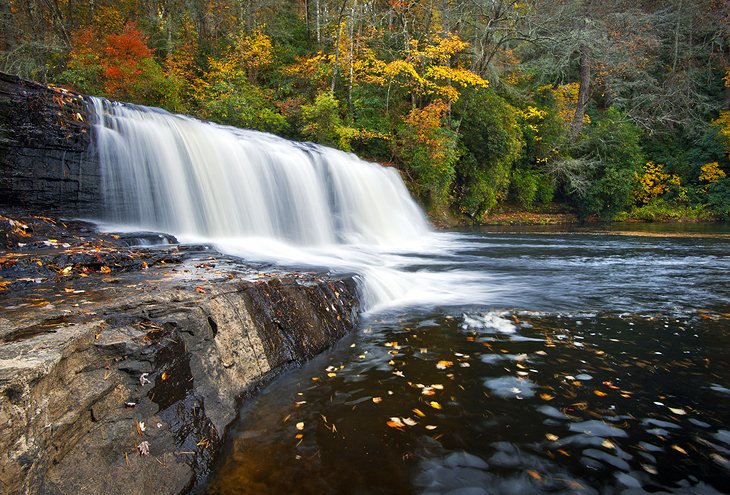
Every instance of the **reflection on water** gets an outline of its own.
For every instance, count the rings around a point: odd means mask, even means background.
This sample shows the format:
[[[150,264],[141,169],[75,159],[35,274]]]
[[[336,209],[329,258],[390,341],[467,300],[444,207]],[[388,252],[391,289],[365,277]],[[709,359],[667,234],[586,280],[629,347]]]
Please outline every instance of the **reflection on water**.
[[[492,280],[510,281],[487,305],[370,315],[355,334],[302,368],[285,374],[243,409],[222,464],[207,490],[214,494],[257,493],[339,494],[350,493],[506,494],[511,493],[729,493],[730,467],[730,287],[727,239],[655,238],[584,235],[470,234],[463,237],[461,252],[444,255],[462,268],[482,272]]]

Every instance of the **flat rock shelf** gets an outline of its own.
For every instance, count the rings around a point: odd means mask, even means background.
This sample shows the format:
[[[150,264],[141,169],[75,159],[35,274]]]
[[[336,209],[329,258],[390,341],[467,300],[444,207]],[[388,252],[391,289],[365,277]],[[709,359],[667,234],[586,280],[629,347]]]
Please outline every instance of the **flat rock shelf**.
[[[235,420],[241,399],[252,393],[278,373],[309,358],[331,345],[354,327],[359,307],[353,277],[276,270],[266,265],[249,265],[204,246],[178,246],[170,237],[147,233],[121,235],[96,233],[92,224],[8,212],[0,216],[0,493],[138,493],[183,494],[205,484],[228,426]],[[129,244],[144,244],[151,238],[160,245],[140,249]]]

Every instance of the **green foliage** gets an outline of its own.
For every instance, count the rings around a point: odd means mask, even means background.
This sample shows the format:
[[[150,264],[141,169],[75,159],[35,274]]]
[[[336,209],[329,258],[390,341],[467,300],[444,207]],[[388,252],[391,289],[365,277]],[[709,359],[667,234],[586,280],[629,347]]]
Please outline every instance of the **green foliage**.
[[[466,153],[456,169],[457,176],[458,204],[460,211],[476,218],[493,208],[507,196],[512,167],[520,158],[525,144],[522,130],[518,124],[518,111],[491,89],[478,88],[465,91],[453,108],[454,118],[460,121],[460,132]]]
[[[627,211],[617,214],[613,219],[618,221],[637,220],[649,222],[690,221],[703,221],[712,220],[714,214],[703,205],[693,206],[680,205],[658,198],[645,205],[634,207]],[[730,201],[727,206],[730,207]]]
[[[342,121],[339,112],[339,102],[333,94],[328,92],[322,92],[317,95],[313,103],[309,105],[303,105],[301,109],[302,129],[302,133],[306,138],[318,143],[330,146],[337,147],[341,144],[341,135],[338,129],[342,127]]]
[[[588,185],[584,190],[573,193],[572,198],[576,205],[581,216],[598,215],[601,219],[608,220],[629,206],[632,200],[632,193],[636,187],[637,176],[645,161],[643,150],[640,144],[641,132],[628,118],[613,107],[604,112],[596,123],[586,129],[584,136],[577,149],[579,156],[586,160]]]
[[[415,108],[404,118],[402,123],[398,128],[394,152],[405,165],[405,169],[413,189],[417,196],[433,210],[439,210],[448,204],[450,197],[450,192],[455,176],[455,167],[462,152],[457,133],[445,126],[445,117],[448,107],[442,100],[437,100],[422,109]]]
[[[515,168],[512,172],[512,176],[510,186],[512,194],[515,200],[523,209],[528,210],[532,209],[536,203],[546,204],[552,201],[555,191],[555,186],[553,180],[548,176],[535,170]]]
[[[725,177],[710,185],[708,195],[708,204],[713,213],[725,220],[730,220],[730,177]]]

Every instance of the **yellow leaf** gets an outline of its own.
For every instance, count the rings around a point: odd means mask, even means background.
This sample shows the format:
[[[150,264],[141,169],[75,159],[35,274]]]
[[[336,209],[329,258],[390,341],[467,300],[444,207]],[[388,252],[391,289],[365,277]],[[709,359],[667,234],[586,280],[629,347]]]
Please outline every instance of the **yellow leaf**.
[[[415,407],[412,411],[418,416],[421,417],[425,417],[425,413],[423,413],[420,409],[416,408]]]
[[[100,268],[100,272],[106,274],[111,273],[112,270],[107,266],[103,266]]]
[[[608,394],[599,390],[595,390],[593,393],[598,396],[600,397],[604,397]]]
[[[440,410],[442,407],[439,403],[435,401],[431,401],[429,404],[432,408]]]
[[[551,433],[546,433],[545,436],[549,441],[556,441],[560,438],[558,436]]]
[[[67,275],[70,274],[73,268],[72,266],[67,266],[61,270],[61,274],[63,275]]]
[[[382,398],[380,397],[373,397],[372,400],[373,403],[378,404],[382,402]]]
[[[555,397],[551,395],[546,393],[541,393],[540,396],[541,399],[547,401],[553,400],[554,398]]]
[[[610,449],[614,449],[615,447],[615,445],[608,439],[604,439],[601,445],[605,448]]]
[[[685,455],[688,455],[687,451],[681,447],[675,444],[671,445],[671,448]]]

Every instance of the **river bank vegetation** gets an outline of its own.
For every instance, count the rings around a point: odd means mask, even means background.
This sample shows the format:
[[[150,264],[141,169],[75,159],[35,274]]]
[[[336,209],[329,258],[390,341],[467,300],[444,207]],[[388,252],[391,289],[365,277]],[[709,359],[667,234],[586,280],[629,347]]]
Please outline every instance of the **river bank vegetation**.
[[[578,218],[664,220],[730,219],[730,75],[729,62],[730,6],[720,0],[605,0],[601,2],[584,0],[112,0],[11,0],[0,7],[0,71],[114,99],[155,106],[217,122],[325,144],[398,168],[413,192],[435,217],[461,217],[478,222],[505,208],[539,211],[547,205],[577,214]]]

